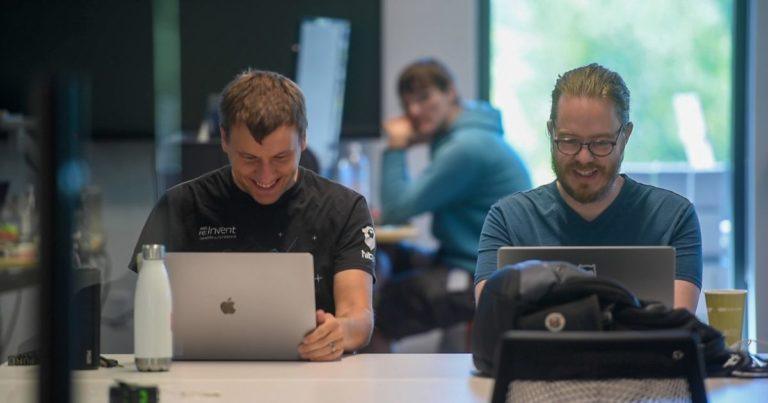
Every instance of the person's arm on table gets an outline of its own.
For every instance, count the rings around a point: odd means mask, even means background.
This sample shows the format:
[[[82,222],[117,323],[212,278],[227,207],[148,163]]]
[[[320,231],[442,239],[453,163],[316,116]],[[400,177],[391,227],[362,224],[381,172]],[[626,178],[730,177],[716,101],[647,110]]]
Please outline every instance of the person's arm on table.
[[[301,357],[313,361],[327,361],[339,359],[344,352],[351,352],[363,347],[369,342],[373,328],[372,289],[372,276],[362,270],[352,269],[339,272],[334,277],[334,299],[336,307],[336,316],[318,309],[317,314],[317,328],[305,337],[298,350]]]
[[[482,280],[475,285],[474,293],[475,299],[475,305],[477,306],[485,284],[487,280]]]
[[[689,205],[676,226],[671,245],[675,247],[676,255],[676,278],[674,282],[674,308],[685,308],[695,314],[700,293],[703,267],[701,236],[698,218],[693,205]]]
[[[305,337],[298,351],[302,358],[314,361],[328,361],[338,359],[345,351],[350,352],[363,347],[369,342],[373,327],[372,290],[375,273],[375,236],[367,203],[362,196],[358,195],[347,216],[343,216],[344,227],[340,230],[335,248],[334,257],[333,295],[336,315],[321,310],[317,311],[317,328]]]
[[[505,202],[503,200],[492,206],[486,217],[480,236],[478,246],[478,258],[475,273],[475,286],[474,290],[475,302],[477,306],[486,281],[497,269],[497,258],[498,250],[504,246],[514,245],[511,229],[506,226],[506,220],[500,204]]]
[[[684,308],[689,310],[691,312],[695,314],[700,293],[700,288],[691,282],[683,280],[674,280],[674,308]]]

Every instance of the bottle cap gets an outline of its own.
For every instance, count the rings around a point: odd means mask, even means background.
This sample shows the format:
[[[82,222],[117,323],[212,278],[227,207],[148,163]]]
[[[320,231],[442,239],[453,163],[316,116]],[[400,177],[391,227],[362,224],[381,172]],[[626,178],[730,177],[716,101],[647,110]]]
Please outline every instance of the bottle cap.
[[[143,260],[161,260],[165,258],[165,246],[160,244],[146,244],[142,246],[142,256]]]

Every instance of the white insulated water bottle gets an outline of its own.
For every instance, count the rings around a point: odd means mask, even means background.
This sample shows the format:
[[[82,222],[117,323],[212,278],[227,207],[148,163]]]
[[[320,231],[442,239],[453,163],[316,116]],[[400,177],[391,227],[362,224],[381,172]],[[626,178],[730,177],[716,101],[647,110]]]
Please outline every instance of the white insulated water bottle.
[[[164,245],[143,245],[137,283],[135,291],[134,308],[134,353],[136,366],[139,371],[165,371],[169,370],[172,358],[172,334],[171,325],[172,303],[170,286],[168,276],[164,262],[165,254]]]

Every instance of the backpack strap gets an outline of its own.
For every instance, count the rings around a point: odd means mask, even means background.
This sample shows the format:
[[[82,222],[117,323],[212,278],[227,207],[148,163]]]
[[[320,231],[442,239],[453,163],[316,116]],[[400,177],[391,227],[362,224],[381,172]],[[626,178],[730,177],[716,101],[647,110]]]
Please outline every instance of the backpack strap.
[[[615,304],[638,308],[642,306],[640,300],[631,292],[618,282],[607,278],[595,277],[576,277],[570,278],[553,288],[548,296],[548,300],[566,301],[570,300],[579,299],[593,294],[597,296],[603,306],[610,304]]]

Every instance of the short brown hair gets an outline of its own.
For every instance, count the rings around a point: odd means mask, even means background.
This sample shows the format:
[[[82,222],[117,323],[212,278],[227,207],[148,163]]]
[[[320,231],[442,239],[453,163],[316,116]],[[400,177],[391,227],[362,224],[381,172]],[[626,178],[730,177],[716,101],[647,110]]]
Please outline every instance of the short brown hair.
[[[569,71],[559,76],[551,95],[552,101],[550,115],[550,119],[553,125],[557,118],[557,107],[559,100],[562,95],[597,98],[607,98],[613,101],[620,123],[625,124],[629,122],[630,92],[623,79],[619,74],[596,63],[592,63]]]
[[[453,85],[454,81],[452,74],[446,66],[434,58],[422,58],[407,66],[400,74],[398,81],[398,94],[402,97],[403,95],[425,90],[433,86],[444,92],[448,91]]]
[[[305,139],[307,125],[305,101],[301,90],[294,82],[282,75],[273,72],[248,69],[237,75],[223,90],[219,109],[222,129],[227,140],[232,126],[238,123],[244,124],[257,142],[261,143],[265,137],[280,127],[285,125],[296,126],[300,139]]]

